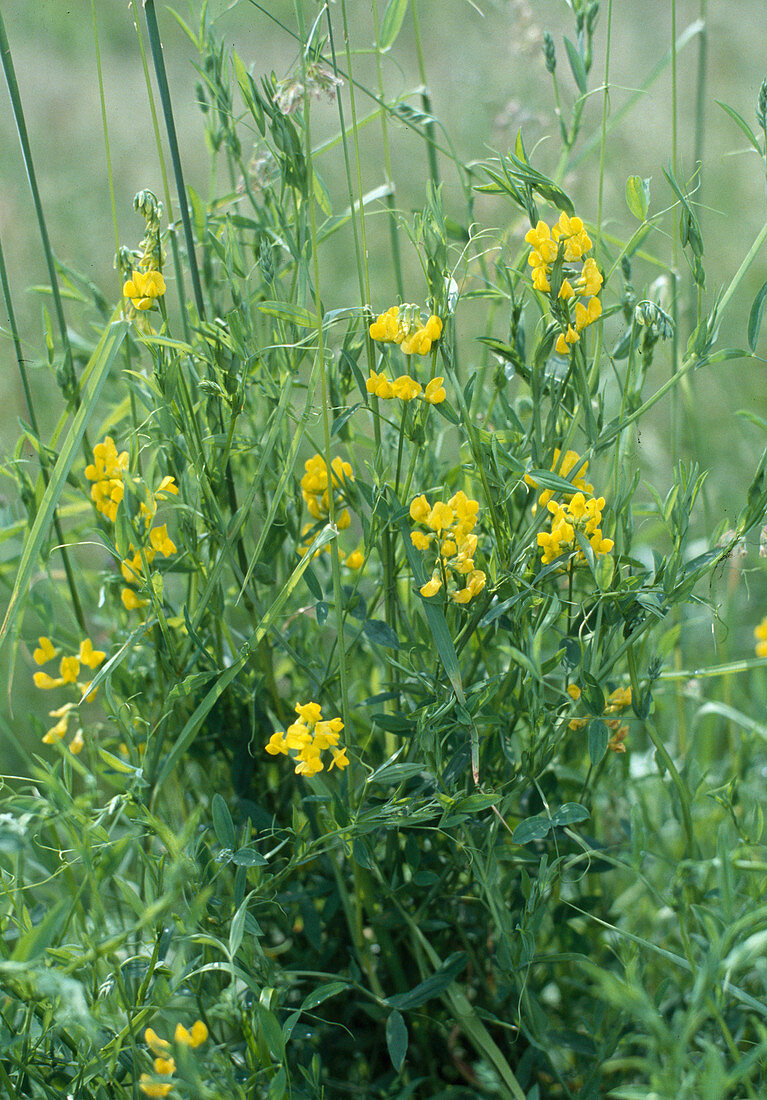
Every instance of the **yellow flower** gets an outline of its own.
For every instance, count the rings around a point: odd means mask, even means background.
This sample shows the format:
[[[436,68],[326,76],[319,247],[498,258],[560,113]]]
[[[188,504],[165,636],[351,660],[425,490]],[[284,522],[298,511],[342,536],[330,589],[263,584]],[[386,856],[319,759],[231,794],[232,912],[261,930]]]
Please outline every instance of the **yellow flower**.
[[[446,398],[446,391],[443,384],[445,379],[439,375],[427,383],[424,395],[424,399],[431,404],[437,404],[443,402]]]
[[[55,657],[57,652],[49,638],[45,637],[38,637],[39,647],[33,651],[33,659],[37,665],[41,665],[51,660]]]
[[[151,271],[145,272],[133,271],[130,279],[126,281],[123,287],[124,296],[130,298],[134,307],[138,310],[143,311],[150,309],[156,299],[165,294],[166,286],[163,276],[159,271]]]
[[[434,595],[439,591],[442,586],[442,582],[439,576],[436,574],[432,576],[431,580],[422,586],[419,590],[421,595],[426,598],[432,597]]]
[[[55,678],[44,672],[40,671],[33,674],[33,681],[36,687],[43,690],[50,690],[63,685],[66,681],[60,677]]]
[[[80,643],[79,657],[79,661],[83,664],[92,669],[97,668],[103,661],[106,655],[104,651],[93,650],[93,645],[90,639],[87,638]]]
[[[303,721],[311,725],[315,725],[317,721],[321,720],[321,709],[320,705],[314,702],[310,702],[306,704],[296,704],[295,711]]]
[[[411,542],[418,550],[423,551],[427,550],[434,536],[415,531],[411,533]]]
[[[757,641],[755,652],[758,657],[767,657],[767,616],[765,616],[754,630],[754,635]]]
[[[62,657],[60,664],[60,676],[63,683],[76,683],[80,668],[80,663],[77,657],[73,656]]]
[[[333,759],[329,766],[328,771],[335,767],[341,770],[349,765],[350,763],[346,754],[347,750],[345,747],[341,748],[336,748],[335,746],[331,746],[331,752]]]
[[[153,496],[157,499],[165,499],[168,494],[178,495],[179,489],[175,482],[174,476],[165,476],[162,480],[159,487],[155,491]]]
[[[288,754],[288,748],[284,733],[282,731],[274,733],[265,747],[266,752],[271,755]]]
[[[421,495],[413,499],[410,506],[409,513],[412,520],[419,523],[426,523],[431,510],[430,506],[425,495]]]
[[[345,563],[344,563],[348,568],[356,570],[360,569],[364,563],[364,555],[360,550],[356,550],[346,556]]]
[[[568,694],[574,701],[578,701],[582,695],[581,688],[576,684],[569,684],[566,689]]]
[[[174,1074],[176,1070],[176,1064],[173,1058],[158,1057],[154,1059],[154,1066],[155,1072],[159,1075],[169,1076]]]
[[[630,686],[625,688],[618,688],[613,691],[608,698],[604,713],[614,713],[625,708],[631,704],[632,700],[632,690]]]
[[[420,395],[422,388],[420,384],[414,379],[407,375],[402,375],[393,381],[391,385],[393,396],[404,401],[409,401]]]
[[[392,386],[383,372],[379,373],[371,370],[370,375],[366,382],[366,388],[368,392],[382,399],[390,399],[392,396]]]
[[[84,740],[82,730],[79,728],[68,747],[72,754],[77,755],[81,752],[84,746]]]
[[[155,1081],[149,1074],[142,1073],[140,1079],[139,1086],[141,1090],[146,1096],[154,1098],[162,1098],[167,1097],[173,1087],[173,1083],[164,1083]]]
[[[152,529],[149,533],[150,542],[152,549],[166,557],[176,553],[177,548],[168,534],[167,529],[167,524]]]
[[[85,477],[94,483],[91,489],[91,495],[97,510],[108,517],[114,523],[118,506],[124,495],[123,475],[129,461],[127,450],[118,454],[116,446],[111,436],[107,436],[104,440],[94,446],[94,462],[85,467]]]
[[[151,602],[147,599],[140,599],[132,589],[128,588],[122,588],[121,595],[122,602],[126,609],[130,611],[140,609],[147,606]]]
[[[161,1039],[152,1028],[147,1028],[144,1033],[144,1037],[145,1041],[155,1055],[160,1056],[165,1056],[171,1049],[171,1045],[167,1040]]]
[[[54,726],[50,728],[42,738],[42,743],[50,745],[59,742],[68,733],[69,712],[66,712]]]

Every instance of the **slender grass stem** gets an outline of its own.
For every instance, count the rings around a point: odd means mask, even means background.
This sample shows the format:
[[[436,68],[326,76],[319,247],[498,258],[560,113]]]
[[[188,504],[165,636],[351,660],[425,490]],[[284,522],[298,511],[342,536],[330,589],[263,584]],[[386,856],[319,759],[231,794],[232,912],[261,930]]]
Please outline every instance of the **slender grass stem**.
[[[168,82],[163,57],[162,48],[154,5],[154,0],[144,0],[144,10],[150,45],[165,122],[174,173],[182,223],[186,242],[188,263],[191,276],[196,307],[199,318],[204,321],[205,309],[186,192]]]

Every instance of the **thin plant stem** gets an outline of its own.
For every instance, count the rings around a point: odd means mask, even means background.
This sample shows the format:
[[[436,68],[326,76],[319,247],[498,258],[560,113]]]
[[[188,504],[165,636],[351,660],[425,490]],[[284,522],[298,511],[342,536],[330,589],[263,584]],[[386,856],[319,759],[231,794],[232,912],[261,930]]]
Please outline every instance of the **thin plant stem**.
[[[64,355],[64,377],[71,386],[73,402],[77,408],[80,402],[79,384],[75,375],[71,349],[59,286],[55,261],[47,229],[32,156],[20,94],[4,22],[0,11],[0,57],[8,88],[12,109],[34,206],[39,232],[47,266],[57,322]],[[83,445],[88,446],[85,436]]]
[[[41,472],[46,488],[49,480],[49,464],[48,453],[42,445],[39,428],[17,327],[10,286],[2,245],[0,240],[0,280],[16,359],[24,392],[26,405],[32,428],[41,445],[40,454]],[[57,508],[52,515],[57,541],[61,554],[68,586],[76,619],[83,632],[87,633],[85,619]]]
[[[188,255],[188,261],[197,311],[200,319],[205,320],[205,309],[190,217],[170,94],[164,62],[162,48],[153,0],[144,0],[144,10],[150,45],[166,127],[177,192]]]

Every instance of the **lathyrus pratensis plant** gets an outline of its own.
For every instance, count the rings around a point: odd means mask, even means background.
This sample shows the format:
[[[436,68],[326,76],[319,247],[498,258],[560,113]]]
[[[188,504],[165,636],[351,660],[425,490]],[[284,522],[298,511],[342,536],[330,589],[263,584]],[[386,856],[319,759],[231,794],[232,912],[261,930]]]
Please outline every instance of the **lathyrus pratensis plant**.
[[[668,647],[662,624],[688,603],[765,511],[763,459],[729,536],[691,556],[691,524],[704,477],[694,460],[665,471],[667,497],[642,489],[631,445],[641,419],[698,368],[737,355],[716,345],[719,322],[747,267],[706,308],[702,240],[689,191],[669,175],[698,302],[690,334],[650,295],[639,250],[662,245],[644,181],[632,176],[626,191],[641,228],[624,241],[606,232],[591,160],[577,171],[588,201],[577,209],[561,185],[581,132],[600,4],[574,1],[575,41],[566,46],[577,95],[568,114],[552,35],[542,38],[560,119],[561,161],[550,177],[533,164],[520,133],[508,155],[466,167],[441,138],[422,72],[417,109],[359,81],[345,4],[295,16],[300,58],[294,73],[258,76],[217,38],[206,6],[197,31],[179,21],[200,52],[198,99],[222,187],[208,202],[186,189],[152,0],[144,11],[178,193],[135,197],[146,227],[139,248],[119,247],[111,323],[91,343],[70,427],[45,448],[34,425],[25,434],[42,458],[36,485],[16,452],[14,472],[29,516],[5,629],[21,630],[20,599],[38,561],[45,567],[29,598],[30,679],[41,692],[55,692],[54,725],[31,718],[22,749],[30,781],[14,786],[1,821],[4,956],[0,1074],[9,1095],[268,1097],[463,1095],[546,1096],[650,1095],[671,1064],[704,1095],[721,1063],[759,1095],[764,1037],[755,975],[712,913],[712,891],[726,888],[730,923],[746,931],[750,881],[740,895],[714,878],[684,737],[661,687]],[[395,182],[365,194],[357,121],[362,100],[371,100],[388,174],[393,120],[424,141],[428,179],[400,200]],[[379,60],[393,47],[408,6],[391,0],[376,31]],[[318,148],[314,117],[337,111],[339,140]],[[341,153],[343,184],[337,194],[322,178],[329,149]],[[654,996],[660,970],[672,965],[682,992]],[[648,394],[649,367],[672,357],[675,371]],[[656,945],[650,914],[662,905],[673,919]],[[463,212],[439,182],[440,163],[458,182]],[[742,858],[754,856],[759,833],[741,833]],[[496,226],[485,231],[475,217],[478,197]],[[644,863],[642,844],[657,846],[657,863]],[[422,61],[417,6],[410,9]],[[375,235],[373,211],[391,233]],[[354,268],[357,288],[336,274]]]

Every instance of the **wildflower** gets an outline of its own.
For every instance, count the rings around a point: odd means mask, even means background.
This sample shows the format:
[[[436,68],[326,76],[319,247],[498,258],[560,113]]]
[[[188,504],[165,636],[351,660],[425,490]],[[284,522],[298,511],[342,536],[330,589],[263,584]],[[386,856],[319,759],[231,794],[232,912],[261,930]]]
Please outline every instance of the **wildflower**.
[[[78,755],[84,746],[84,737],[81,729],[78,729],[74,737],[68,747],[70,751],[73,755]]]
[[[270,755],[295,753],[293,759],[297,762],[294,773],[304,775],[310,778],[324,769],[321,753],[330,748],[333,758],[328,770],[335,766],[341,770],[349,764],[345,748],[339,745],[339,736],[345,725],[339,717],[323,721],[320,705],[314,702],[297,704],[295,710],[299,717],[286,731],[275,732],[264,747]]]
[[[150,270],[145,272],[133,271],[131,277],[124,283],[123,290],[124,296],[131,299],[133,307],[141,312],[151,309],[156,299],[165,294],[166,288],[165,280],[160,272],[155,270]]]
[[[603,537],[600,525],[605,501],[603,497],[587,499],[581,491],[571,497],[570,501],[561,504],[552,500],[547,501],[547,509],[551,514],[550,531],[540,531],[537,536],[537,542],[542,551],[542,564],[549,564],[563,554],[577,552],[576,560],[583,560],[584,556],[577,543],[576,531],[581,532],[588,540],[596,557],[610,552],[614,545],[613,540]]]
[[[155,1055],[163,1056],[170,1051],[171,1047],[169,1042],[159,1037],[155,1031],[151,1028],[146,1028],[144,1035],[145,1041]]]
[[[366,382],[366,388],[368,392],[382,399],[388,399],[392,397],[392,387],[390,383],[383,372],[379,373],[371,370],[370,376]]]
[[[356,570],[360,569],[364,563],[364,555],[360,550],[356,550],[346,556],[345,563],[344,563],[348,568]]]
[[[559,355],[567,355],[580,338],[582,331],[601,316],[602,306],[598,295],[602,286],[603,278],[593,257],[584,257],[593,245],[581,219],[562,212],[552,228],[542,221],[528,231],[524,240],[532,247],[527,261],[532,270],[532,284],[538,292],[552,294],[551,278],[555,261],[561,261],[561,281],[556,296],[552,301],[552,308],[561,330],[554,348]],[[580,272],[568,265],[581,262]]]
[[[475,568],[474,560],[478,539],[474,532],[479,512],[479,502],[470,498],[461,489],[448,502],[438,501],[431,507],[424,495],[412,499],[410,507],[410,516],[413,522],[429,529],[427,533],[418,530],[411,532],[411,541],[415,548],[425,553],[437,544],[437,558],[431,579],[419,588],[420,594],[427,599],[439,592],[445,579],[449,580],[448,593],[457,604],[467,604],[485,588],[487,578],[484,572]],[[453,573],[464,579],[463,583],[456,587],[452,579]]]
[[[94,650],[92,642],[88,637],[81,642],[79,652],[78,658],[81,663],[92,669],[96,668],[102,663],[106,656],[104,651]]]
[[[336,527],[343,531],[351,525],[351,517],[349,510],[343,506],[347,501],[347,486],[355,481],[351,465],[337,456],[331,461],[330,478],[325,460],[320,454],[316,454],[305,462],[305,472],[300,483],[303,497],[310,515],[318,522],[328,522],[330,511],[330,492],[333,491],[333,497]],[[310,524],[306,524],[302,530],[302,542],[308,543],[315,528]],[[308,546],[304,545],[298,548],[299,554],[305,554]]]
[[[757,657],[767,657],[767,616],[765,616],[754,630],[754,635],[757,641],[755,651]]]
[[[582,695],[581,688],[576,684],[569,684],[566,689],[568,694],[574,701],[578,701]]]
[[[208,1039],[209,1033],[208,1029],[203,1021],[197,1020],[192,1026],[191,1031],[186,1029],[181,1024],[177,1024],[174,1035],[174,1039],[179,1044],[195,1048],[201,1045]]]
[[[369,326],[369,334],[375,342],[391,342],[399,344],[404,354],[409,355],[415,354],[423,356],[427,355],[433,346],[440,338],[443,326],[442,320],[432,313],[424,324],[421,319],[420,307],[412,304],[404,304],[400,306],[393,306],[383,313]]]
[[[37,665],[41,665],[46,663],[55,657],[57,651],[48,637],[39,637],[38,642],[38,648],[33,651],[33,659]]]
[[[167,533],[167,525],[163,524],[162,526],[153,528],[149,533],[150,545],[154,551],[161,554],[166,558],[177,552],[176,546]]]
[[[142,1073],[140,1078],[139,1085],[141,1090],[146,1096],[154,1098],[162,1098],[167,1097],[173,1087],[172,1082],[157,1082],[148,1074]]]
[[[94,446],[94,462],[85,467],[85,477],[94,483],[91,489],[91,495],[97,510],[108,517],[114,523],[118,506],[124,495],[123,474],[128,465],[128,452],[124,451],[118,454],[114,441],[111,436],[107,436],[104,440]]]
[[[443,384],[445,379],[441,376],[437,376],[428,383],[425,390],[424,398],[428,403],[435,404],[443,402],[446,398],[446,391]]]
[[[612,714],[624,709],[632,703],[632,689],[630,686],[626,688],[618,688],[613,691],[608,698],[604,713]]]
[[[407,375],[403,375],[395,379],[391,386],[393,396],[404,401],[409,401],[420,395],[422,391],[421,385],[415,380]]]

